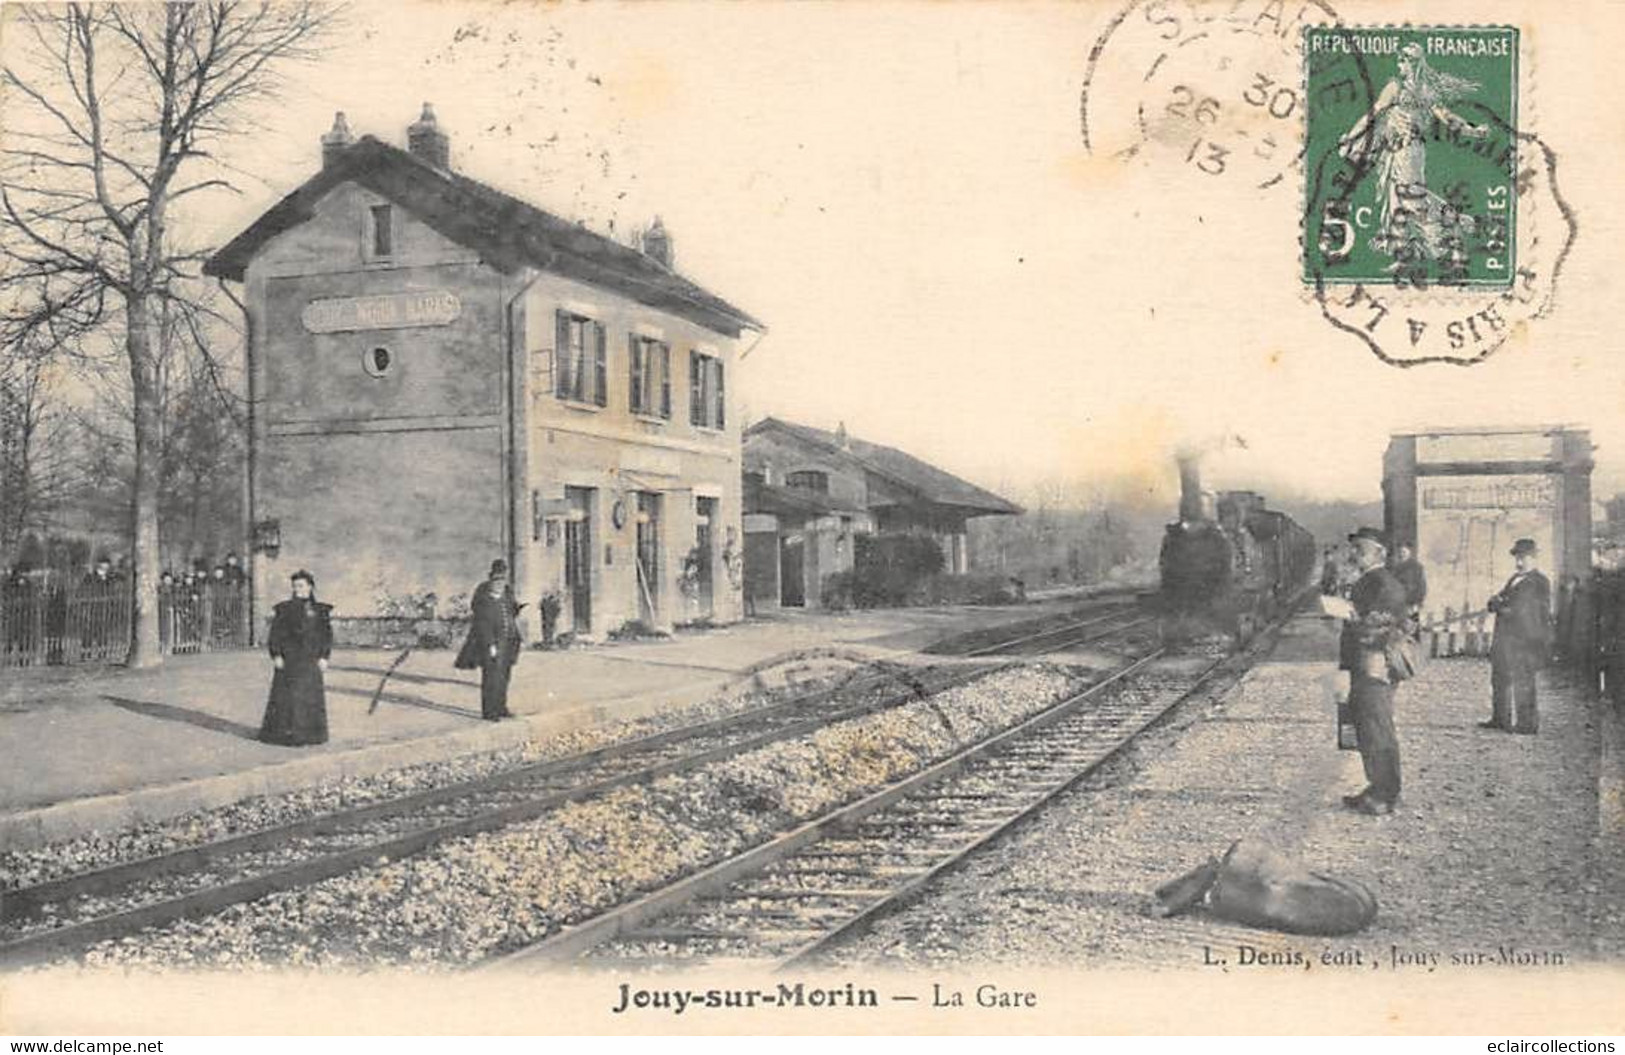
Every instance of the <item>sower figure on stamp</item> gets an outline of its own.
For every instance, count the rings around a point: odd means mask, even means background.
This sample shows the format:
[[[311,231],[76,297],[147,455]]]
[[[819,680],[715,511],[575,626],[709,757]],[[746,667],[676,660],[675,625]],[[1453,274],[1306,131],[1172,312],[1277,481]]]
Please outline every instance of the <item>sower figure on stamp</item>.
[[[1511,549],[1517,568],[1503,589],[1489,600],[1488,609],[1497,614],[1491,651],[1492,673],[1492,717],[1482,727],[1532,735],[1538,731],[1536,676],[1551,646],[1550,582],[1536,567],[1537,547],[1532,539],[1520,538]]]
[[[1385,565],[1386,547],[1381,533],[1365,526],[1350,536],[1360,574],[1349,599],[1356,617],[1345,623],[1340,647],[1342,667],[1350,672],[1350,707],[1358,735],[1358,745],[1368,786],[1358,794],[1343,797],[1346,807],[1370,815],[1389,815],[1397,803],[1401,786],[1400,761],[1393,711],[1395,687],[1390,675],[1389,650],[1404,638],[1407,607],[1405,586]]]
[[[520,637],[516,617],[520,608],[508,583],[506,562],[499,559],[492,562],[488,579],[476,588],[471,604],[472,616],[469,634],[456,660],[457,669],[481,669],[481,696],[482,718],[493,721],[512,716],[506,704],[511,670],[520,650]]]
[[[323,744],[328,738],[324,677],[332,645],[331,606],[316,601],[313,575],[301,569],[291,577],[292,598],[276,604],[267,646],[275,667],[269,699],[259,738],[264,742],[288,746]]]
[[[1402,49],[1397,60],[1398,76],[1384,85],[1371,109],[1338,142],[1345,157],[1374,160],[1380,196],[1377,234],[1371,240],[1372,249],[1395,258],[1395,269],[1410,254],[1434,261],[1462,254],[1466,238],[1472,234],[1476,221],[1427,187],[1426,161],[1430,138],[1426,131],[1436,124],[1467,138],[1483,139],[1489,130],[1464,119],[1445,104],[1473,93],[1480,87],[1476,82],[1432,68],[1421,45],[1413,42]]]

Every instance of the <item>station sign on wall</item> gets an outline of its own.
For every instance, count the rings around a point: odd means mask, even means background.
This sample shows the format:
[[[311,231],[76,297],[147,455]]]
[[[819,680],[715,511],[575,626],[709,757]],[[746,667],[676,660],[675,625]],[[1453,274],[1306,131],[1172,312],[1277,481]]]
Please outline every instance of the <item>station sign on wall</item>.
[[[459,318],[462,307],[458,297],[450,291],[432,290],[313,300],[302,309],[301,320],[307,331],[314,334],[380,329],[393,329],[447,325]]]
[[[1458,612],[1482,612],[1489,597],[1500,589],[1515,568],[1509,549],[1518,538],[1533,538],[1540,550],[1542,566],[1551,574],[1562,551],[1562,482],[1560,476],[1544,474],[1488,474],[1417,478],[1417,552],[1429,579],[1429,597],[1424,607],[1438,614],[1447,606]]]

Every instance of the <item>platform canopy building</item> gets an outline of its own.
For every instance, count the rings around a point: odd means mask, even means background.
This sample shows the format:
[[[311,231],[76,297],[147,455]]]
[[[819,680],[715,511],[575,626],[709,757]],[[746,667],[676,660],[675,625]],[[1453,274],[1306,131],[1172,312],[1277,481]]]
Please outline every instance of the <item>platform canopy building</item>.
[[[1384,460],[1385,528],[1391,539],[1412,541],[1429,579],[1428,609],[1438,613],[1449,607],[1459,614],[1483,612],[1487,599],[1501,588],[1514,569],[1511,547],[1518,538],[1532,538],[1539,548],[1541,565],[1556,586],[1568,577],[1585,578],[1591,566],[1591,494],[1592,446],[1587,429],[1565,426],[1432,429],[1392,434]]]
[[[427,104],[402,149],[369,136],[353,140],[341,114],[322,140],[322,168],[207,261],[206,273],[244,285],[249,331],[247,369],[252,419],[248,476],[256,623],[286,594],[289,572],[308,567],[341,617],[381,616],[434,594],[442,606],[480,581],[494,557],[508,560],[532,636],[540,597],[555,592],[563,603],[557,630],[598,636],[634,619],[659,628],[702,617],[728,622],[742,615],[741,441],[729,384],[740,338],[762,324],[673,270],[670,237],[657,222],[634,249],[452,170],[449,140]]]
[[[1021,514],[1020,506],[902,450],[850,436],[842,423],[833,432],[770,416],[749,426],[744,438],[747,587],[755,604],[818,608],[824,583],[834,574],[853,570],[856,535],[911,535],[932,538],[942,550],[945,571],[961,575],[970,569],[967,521],[980,516]]]

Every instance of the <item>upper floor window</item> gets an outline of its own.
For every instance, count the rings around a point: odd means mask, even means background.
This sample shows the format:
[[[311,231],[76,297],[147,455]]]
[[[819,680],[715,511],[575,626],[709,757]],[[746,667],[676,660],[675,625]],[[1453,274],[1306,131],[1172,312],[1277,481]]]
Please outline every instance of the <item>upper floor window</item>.
[[[690,421],[693,425],[721,430],[725,426],[725,400],[723,363],[720,358],[695,351],[690,352]]]
[[[671,413],[670,346],[661,340],[633,333],[630,337],[629,353],[630,371],[629,408],[633,413],[670,419]]]
[[[393,214],[392,206],[388,204],[370,206],[367,239],[370,259],[388,259],[393,256],[394,245]]]
[[[787,474],[786,479],[787,486],[794,488],[800,488],[827,494],[829,489],[829,481],[827,472],[815,470],[802,470],[793,472]]]
[[[560,399],[603,406],[607,405],[607,369],[605,331],[602,324],[588,318],[561,310],[556,317],[555,364],[555,394]]]

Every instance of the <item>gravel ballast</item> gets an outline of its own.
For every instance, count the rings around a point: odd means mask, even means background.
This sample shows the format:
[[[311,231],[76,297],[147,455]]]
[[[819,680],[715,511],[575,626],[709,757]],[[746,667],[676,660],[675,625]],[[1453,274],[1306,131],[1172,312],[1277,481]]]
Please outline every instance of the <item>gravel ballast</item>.
[[[793,684],[758,684],[785,672],[772,670],[705,701],[656,714],[536,737],[516,746],[420,764],[377,775],[344,778],[283,794],[262,796],[117,831],[98,832],[29,849],[0,851],[0,892],[127,861],[137,860],[345,809],[380,802],[419,791],[475,780],[537,762],[552,760],[670,730],[725,718],[766,707],[827,687],[845,689],[854,682],[856,671],[816,670],[803,666]],[[924,677],[929,668],[910,668],[911,677]]]
[[[84,957],[86,964],[260,968],[284,966],[363,967],[380,965],[466,963],[527,942],[768,838],[835,805],[855,798],[1033,714],[1083,685],[1070,670],[1036,664],[1007,670],[893,709],[831,725],[807,737],[768,746],[692,772],[564,807],[538,820],[440,845],[424,854],[360,871],[92,948]]]

